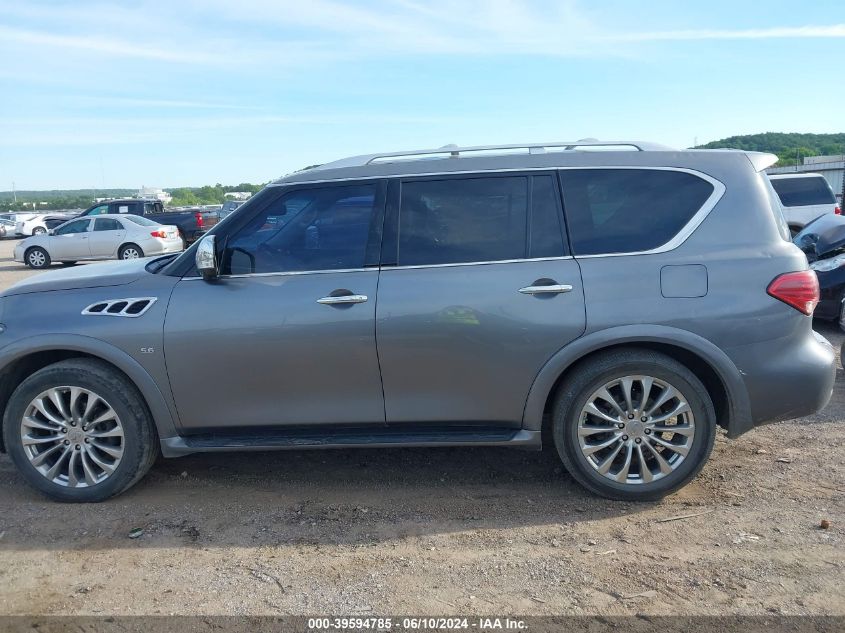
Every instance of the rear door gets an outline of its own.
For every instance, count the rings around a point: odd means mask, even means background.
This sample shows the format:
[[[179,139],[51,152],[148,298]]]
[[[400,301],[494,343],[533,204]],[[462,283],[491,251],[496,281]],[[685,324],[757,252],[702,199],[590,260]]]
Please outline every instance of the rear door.
[[[521,174],[444,176],[398,180],[391,183],[376,315],[376,336],[384,389],[386,420],[390,424],[479,424],[519,428],[529,390],[541,367],[563,346],[580,336],[585,328],[585,308],[579,266],[567,251],[557,180],[553,173],[540,172]]]
[[[91,256],[97,258],[109,258],[116,257],[117,250],[123,242],[126,235],[126,231],[123,226],[117,219],[104,217],[99,217],[94,220],[93,230],[90,234],[89,242],[91,251]]]

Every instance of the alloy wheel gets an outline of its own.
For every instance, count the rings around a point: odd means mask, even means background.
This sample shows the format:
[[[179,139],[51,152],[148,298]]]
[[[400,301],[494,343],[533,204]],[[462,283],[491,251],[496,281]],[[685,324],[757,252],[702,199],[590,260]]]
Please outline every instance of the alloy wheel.
[[[123,250],[123,259],[130,259],[139,258],[140,256],[139,252],[134,248],[130,247]]]
[[[630,375],[611,380],[592,393],[579,415],[577,432],[580,451],[591,466],[604,477],[617,483],[638,485],[651,483],[669,475],[678,468],[690,451],[695,437],[695,420],[687,399],[677,388],[663,380],[648,375]]]
[[[125,443],[123,426],[116,412],[106,400],[89,389],[72,386],[59,386],[47,390],[37,395],[26,408],[21,424],[21,439],[25,455],[34,468],[53,483],[70,488],[88,487],[101,483],[114,473],[123,456]]]

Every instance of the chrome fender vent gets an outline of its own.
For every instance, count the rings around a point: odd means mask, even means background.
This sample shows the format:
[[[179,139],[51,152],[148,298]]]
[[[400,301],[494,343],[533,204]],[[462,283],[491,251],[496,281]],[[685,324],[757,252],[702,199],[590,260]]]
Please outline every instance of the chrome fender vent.
[[[81,315],[95,315],[121,317],[128,317],[132,318],[142,316],[157,301],[157,297],[139,297],[137,298],[131,298],[102,301],[91,304],[82,311]]]

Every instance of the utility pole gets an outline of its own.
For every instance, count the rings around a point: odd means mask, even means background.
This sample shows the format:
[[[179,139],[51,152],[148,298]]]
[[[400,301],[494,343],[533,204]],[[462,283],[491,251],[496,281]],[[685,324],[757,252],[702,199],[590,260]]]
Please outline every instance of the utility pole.
[[[17,202],[16,197],[16,190],[15,183],[13,180],[12,184],[13,198],[15,204]]]

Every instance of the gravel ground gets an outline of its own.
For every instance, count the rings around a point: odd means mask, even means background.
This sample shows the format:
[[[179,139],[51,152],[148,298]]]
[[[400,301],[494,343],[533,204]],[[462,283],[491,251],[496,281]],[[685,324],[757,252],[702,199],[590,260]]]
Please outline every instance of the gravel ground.
[[[116,499],[97,505],[66,505],[49,502],[26,486],[4,454],[0,462],[0,614],[455,614],[720,614],[845,615],[845,388],[841,369],[832,402],[820,415],[760,428],[732,442],[720,435],[708,466],[690,486],[659,503],[626,504],[593,498],[573,482],[551,454],[490,449],[364,450],[208,455],[160,461],[139,485]],[[33,273],[10,260],[13,241],[0,242],[0,288]],[[843,337],[833,325],[818,323],[818,329],[838,346]],[[144,530],[139,539],[128,538],[134,527]],[[830,529],[819,529],[822,518],[831,522]]]

